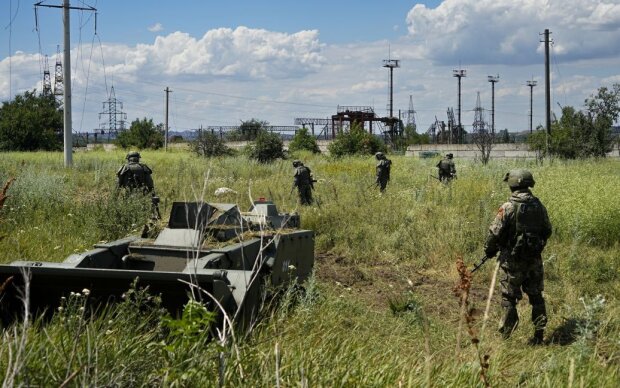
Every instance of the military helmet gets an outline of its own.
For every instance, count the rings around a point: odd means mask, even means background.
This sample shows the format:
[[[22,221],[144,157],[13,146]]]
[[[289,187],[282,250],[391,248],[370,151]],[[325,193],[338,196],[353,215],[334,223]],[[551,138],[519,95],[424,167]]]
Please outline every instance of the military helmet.
[[[132,159],[140,159],[141,157],[139,152],[135,151],[132,151],[128,153],[126,157],[127,160]]]
[[[504,175],[503,181],[507,183],[510,188],[514,189],[523,188],[534,187],[535,181],[531,172],[527,170],[523,169],[514,169],[516,170],[511,170]]]
[[[302,165],[302,162],[299,160],[294,160],[292,163],[293,167],[298,167]]]
[[[376,159],[380,160],[385,158],[385,156],[383,152],[379,152],[375,153],[375,155]]]
[[[453,157],[453,153],[447,153],[446,156],[447,158],[452,159]]]

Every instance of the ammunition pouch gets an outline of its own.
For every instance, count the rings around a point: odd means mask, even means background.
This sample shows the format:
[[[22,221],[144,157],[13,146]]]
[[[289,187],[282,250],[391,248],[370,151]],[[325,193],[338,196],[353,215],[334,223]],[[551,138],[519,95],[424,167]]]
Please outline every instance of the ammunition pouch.
[[[539,236],[535,234],[529,233],[524,233],[517,236],[511,252],[511,256],[517,258],[526,258],[535,257],[541,254],[545,246],[545,241]]]

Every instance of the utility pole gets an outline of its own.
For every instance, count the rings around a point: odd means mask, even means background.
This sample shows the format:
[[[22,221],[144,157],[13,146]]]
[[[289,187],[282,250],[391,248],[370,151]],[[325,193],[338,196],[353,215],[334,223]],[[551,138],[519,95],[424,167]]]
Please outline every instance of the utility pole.
[[[550,33],[549,29],[545,29],[544,32],[545,56],[545,87],[546,109],[546,126],[547,134],[550,135],[551,133],[551,107],[550,84],[550,57],[549,55]]]
[[[166,152],[168,148],[168,140],[169,120],[168,122],[169,114],[169,93],[173,92],[168,88],[170,87],[166,87],[165,91],[166,95],[165,104],[165,142],[164,146]]]
[[[494,92],[495,86],[494,88],[495,83],[499,82],[499,75],[495,75],[497,76],[488,76],[488,81],[491,83],[492,87],[492,101],[491,122],[491,131],[493,137],[495,134],[495,105]]]
[[[72,167],[72,121],[71,98],[71,77],[70,54],[70,10],[73,9],[91,11],[98,11],[93,7],[71,7],[69,0],[63,0],[63,5],[44,5],[42,1],[35,3],[35,9],[39,6],[53,8],[63,8],[64,43],[64,54],[63,79],[64,85],[63,104],[64,106],[63,111],[64,115],[63,119],[64,123],[64,163],[65,167]]]
[[[461,119],[461,78],[466,77],[466,70],[462,69],[453,70],[453,77],[458,77],[458,109],[457,113],[458,121],[458,142],[462,144],[463,133],[463,129]]]
[[[532,79],[527,81],[527,86],[531,87],[530,88],[530,105],[529,120],[529,124],[530,134],[532,134],[533,130],[533,88],[537,85],[537,81],[536,81]]]

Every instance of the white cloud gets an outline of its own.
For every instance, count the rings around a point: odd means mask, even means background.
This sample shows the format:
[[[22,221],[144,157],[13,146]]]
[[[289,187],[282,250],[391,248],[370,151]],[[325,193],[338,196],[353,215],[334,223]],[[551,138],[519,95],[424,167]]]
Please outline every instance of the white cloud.
[[[386,85],[385,81],[365,81],[367,82],[357,83],[351,86],[351,90],[357,92],[365,92],[370,91],[385,90],[386,86]]]
[[[165,36],[158,36],[153,44],[138,44],[134,50],[127,50],[125,63],[129,71],[149,72],[170,75],[196,75],[275,79],[282,78],[295,77],[318,70],[324,63],[317,31],[302,31],[292,34],[281,33],[243,27],[239,27],[235,29],[223,28],[208,31],[202,38],[197,39],[184,32],[175,32]]]
[[[153,32],[159,32],[163,30],[163,26],[161,23],[157,23],[153,25],[148,27],[148,31]]]
[[[550,28],[555,45],[555,56],[568,61],[586,58],[614,56],[620,54],[620,47],[617,43],[620,39],[620,5],[617,0],[446,0],[434,9],[417,3],[408,13],[407,20],[410,36],[424,45],[426,57],[439,64],[454,64],[460,61],[469,64],[491,63],[502,64],[526,64],[538,62],[540,57],[540,34],[546,28]]]
[[[243,27],[210,30],[198,38],[181,31],[157,37],[154,41],[133,46],[104,43],[102,48],[106,66],[105,75],[97,48],[90,64],[82,61],[90,55],[72,55],[77,61],[73,63],[74,130],[78,131],[91,130],[99,125],[98,115],[107,96],[106,86],[115,85],[117,99],[122,100],[129,122],[138,117],[153,118],[155,122],[163,122],[164,88],[168,85],[172,90],[170,105],[170,125],[174,130],[196,128],[202,125],[232,125],[254,117],[278,125],[292,125],[295,117],[328,118],[335,113],[338,105],[373,107],[379,116],[386,116],[388,97],[388,70],[382,67],[382,60],[389,57],[400,60],[401,67],[394,70],[394,111],[406,112],[411,95],[420,132],[424,132],[436,118],[446,121],[446,108],[453,107],[456,114],[457,84],[452,72],[465,49],[475,51],[469,41],[476,35],[485,44],[495,44],[493,52],[479,54],[489,63],[462,62],[468,73],[462,84],[462,121],[468,131],[472,124],[476,92],[480,91],[483,108],[489,109],[491,105],[489,75],[499,74],[501,78],[495,89],[497,128],[528,129],[529,89],[524,83],[533,77],[539,82],[534,91],[534,125],[544,122],[544,91],[543,56],[536,53],[539,28],[524,20],[504,23],[509,32],[499,29],[497,20],[488,24],[499,30],[492,40],[488,29],[473,35],[473,20],[453,14],[455,6],[472,7],[470,0],[456,2],[448,0],[435,10],[425,10],[438,19],[421,18],[409,26],[416,31],[413,35],[390,42],[384,41],[326,46],[319,41],[319,31],[311,30],[289,34]],[[584,100],[600,86],[608,86],[619,79],[618,58],[602,58],[552,62],[552,109],[558,111],[557,102],[581,109]],[[39,55],[16,52],[9,72],[8,57],[0,60],[0,99],[7,99],[10,73],[13,95],[40,85]],[[616,31],[611,28],[615,7],[608,8],[604,15],[593,6],[592,16],[579,22],[588,32],[583,35],[593,41],[605,40]],[[571,55],[573,48],[558,28],[549,25],[556,42],[554,49],[557,59]],[[523,1],[522,11],[529,15],[548,12],[531,2]],[[504,0],[497,0],[508,15],[514,15],[513,7]],[[466,36],[455,43],[450,39],[459,33]],[[437,26],[443,26],[447,36],[437,33]],[[81,51],[88,54],[91,46],[85,43]],[[576,24],[583,14],[576,14],[572,19]],[[452,32],[451,20],[460,26]],[[537,12],[527,10],[530,4]]]

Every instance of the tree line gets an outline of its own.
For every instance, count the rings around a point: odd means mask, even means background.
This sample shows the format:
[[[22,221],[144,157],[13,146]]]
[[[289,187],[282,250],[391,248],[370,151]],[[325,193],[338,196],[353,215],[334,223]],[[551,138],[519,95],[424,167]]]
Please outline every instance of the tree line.
[[[550,135],[540,129],[528,137],[527,141],[530,147],[542,156],[557,156],[563,158],[603,157],[613,149],[614,143],[620,141],[613,138],[612,127],[620,115],[620,84],[616,83],[610,88],[603,86],[597,92],[586,99],[582,111],[570,106],[562,107],[561,119],[553,122]],[[16,96],[10,101],[4,101],[0,109],[0,151],[13,151],[60,150],[62,146],[63,113],[61,105],[53,96],[38,94],[35,89]],[[238,130],[228,137],[238,140],[247,140],[251,142],[243,152],[262,163],[285,156],[280,136],[267,130],[268,122],[252,118],[241,123]],[[366,132],[358,125],[353,124],[349,130],[338,135],[329,146],[330,154],[337,157],[350,154],[370,154],[388,149],[382,140]],[[156,149],[164,146],[163,124],[154,124],[153,119],[146,118],[133,120],[129,129],[119,133],[114,143],[123,148]],[[221,138],[208,132],[200,132],[198,138],[189,145],[197,155],[208,157],[234,154]],[[302,128],[296,134],[289,146],[290,151],[304,150],[312,152],[320,152],[316,140],[306,129]],[[428,142],[428,136],[416,133],[415,128],[405,128],[404,136],[395,147]]]

